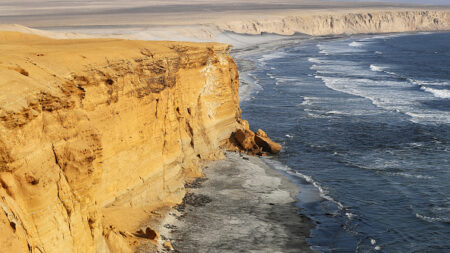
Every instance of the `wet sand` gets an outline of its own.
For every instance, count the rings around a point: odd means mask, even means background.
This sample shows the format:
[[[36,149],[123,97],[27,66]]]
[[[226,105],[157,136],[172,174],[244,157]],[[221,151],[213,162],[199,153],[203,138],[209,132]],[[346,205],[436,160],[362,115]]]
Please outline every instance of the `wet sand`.
[[[227,153],[227,159],[211,163],[204,169],[205,177],[187,185],[188,191],[183,203],[168,213],[163,221],[159,230],[163,239],[169,240],[177,252],[312,252],[306,240],[313,226],[311,221],[306,217],[298,213],[298,209],[295,205],[299,188],[286,177],[267,165],[259,158],[236,153]]]

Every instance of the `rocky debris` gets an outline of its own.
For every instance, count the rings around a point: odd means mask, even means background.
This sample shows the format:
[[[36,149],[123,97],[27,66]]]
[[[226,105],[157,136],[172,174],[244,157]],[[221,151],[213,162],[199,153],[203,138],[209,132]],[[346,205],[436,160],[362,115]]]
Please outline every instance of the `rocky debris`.
[[[193,181],[185,184],[185,188],[190,189],[195,189],[200,188],[202,183],[208,179],[206,178],[198,178]]]
[[[168,229],[172,229],[172,230],[177,228],[177,226],[176,225],[168,224],[164,224],[164,227]]]
[[[245,129],[239,129],[235,132],[234,137],[235,139],[239,144],[245,151],[260,151],[260,147],[256,144],[255,139],[255,135],[251,130]]]
[[[282,148],[283,147],[279,144],[272,141],[263,130],[260,129],[256,132],[255,137],[255,141],[258,146],[261,147],[264,152],[268,152],[274,154],[276,154],[280,152]]]
[[[208,196],[202,194],[186,193],[185,197],[183,199],[182,203],[174,207],[177,211],[184,212],[187,205],[198,207],[204,206],[212,201],[211,200]]]
[[[249,125],[247,121],[241,120],[241,124],[242,128],[237,130],[233,133],[232,138],[232,142],[239,147],[239,149],[244,151],[252,155],[265,155],[269,153],[272,154],[277,154],[281,151],[282,147],[281,145],[271,140],[264,131],[260,129],[255,133],[249,129]]]

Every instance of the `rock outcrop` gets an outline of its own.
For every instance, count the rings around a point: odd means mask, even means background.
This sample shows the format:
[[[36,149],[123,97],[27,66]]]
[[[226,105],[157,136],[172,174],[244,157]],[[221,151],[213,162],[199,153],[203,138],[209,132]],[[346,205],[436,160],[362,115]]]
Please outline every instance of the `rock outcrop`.
[[[240,129],[249,129],[241,123],[238,93],[238,71],[229,53],[230,47],[225,44],[129,41],[114,39],[84,40],[57,40],[14,32],[0,32],[0,243],[2,252],[131,252],[142,238],[157,240],[157,233],[142,226],[153,210],[180,203],[185,193],[184,182],[202,175],[200,163],[222,157],[221,147],[230,146],[230,135]]]
[[[281,151],[282,147],[281,145],[271,140],[263,130],[259,129],[256,133],[250,130],[248,122],[244,120],[239,120],[242,127],[238,129],[233,133],[231,143],[235,145],[239,150],[242,150],[249,154],[254,155],[258,155],[277,154]]]

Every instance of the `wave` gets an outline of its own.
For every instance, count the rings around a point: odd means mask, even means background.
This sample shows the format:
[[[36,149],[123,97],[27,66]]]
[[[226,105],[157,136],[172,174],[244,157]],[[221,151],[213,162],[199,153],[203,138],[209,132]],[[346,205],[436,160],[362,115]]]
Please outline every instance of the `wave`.
[[[430,176],[420,175],[416,175],[403,172],[398,172],[396,173],[388,173],[391,175],[396,176],[400,176],[408,178],[425,179],[434,179],[434,177]]]
[[[271,79],[275,79],[275,75],[274,75],[270,73],[266,72],[266,75]]]
[[[307,59],[309,60],[308,61],[312,63],[325,63],[330,62],[322,59],[311,57]]]
[[[432,93],[435,97],[447,99],[450,99],[450,90],[442,89],[436,89],[423,86],[422,85],[421,89],[427,92]]]
[[[415,216],[418,218],[427,222],[433,223],[438,222],[450,223],[450,219],[448,218],[435,217],[431,217],[419,214],[420,213],[416,213]]]
[[[319,53],[325,55],[334,55],[345,54],[349,54],[357,52],[362,52],[366,51],[362,49],[362,44],[357,42],[353,42],[349,44],[337,43],[339,44],[318,44],[316,45],[319,50]]]
[[[255,74],[250,73],[246,72],[248,73],[242,74],[241,73],[240,77],[239,97],[241,101],[246,101],[251,100],[255,97],[252,95],[259,93],[263,88]]]
[[[350,47],[362,47],[363,45],[363,44],[359,42],[354,41],[348,44]]]
[[[379,66],[372,64],[371,63],[370,68],[370,69],[375,72],[384,72],[391,75],[401,79],[407,80],[409,82],[420,87],[420,89],[427,92],[432,94],[434,97],[448,99],[450,98],[450,90],[444,89],[437,89],[425,86],[425,85],[434,86],[448,86],[448,82],[444,81],[436,81],[432,82],[428,81],[418,80],[401,75],[394,72],[384,70],[388,67],[383,66]]]
[[[320,99],[321,98],[315,97],[308,97],[306,96],[301,98],[303,98],[303,101],[298,105],[303,105],[301,106],[308,105],[312,105],[314,100],[315,101],[316,101]]]
[[[425,92],[420,92],[411,88],[411,83],[402,78],[403,81],[391,81],[387,80],[381,81],[374,80],[369,76],[354,77],[350,76],[339,77],[331,76],[326,73],[318,73],[324,69],[334,71],[340,75],[351,75],[350,69],[352,69],[352,66],[339,66],[337,67],[320,65],[310,68],[316,70],[316,74],[315,78],[321,79],[328,88],[338,91],[368,99],[377,107],[390,111],[404,114],[410,116],[409,120],[416,123],[422,123],[426,124],[431,123],[450,123],[450,112],[438,110],[429,110],[419,105],[421,101],[425,101],[430,99],[430,93],[435,92],[431,95],[449,99],[450,95],[448,90],[434,89],[420,85]],[[356,65],[352,72],[360,72]]]
[[[440,80],[435,80],[431,81],[421,80],[411,78],[407,78],[408,81],[417,85],[419,85],[424,86],[422,85],[431,86],[449,86],[449,82],[448,81]],[[395,74],[394,72],[393,74]]]
[[[261,56],[258,60],[259,62],[264,64],[265,62],[270,60],[282,58],[286,56],[287,54],[288,53],[282,51],[280,52],[276,52],[268,54],[265,54]]]
[[[381,72],[388,67],[373,65],[375,64],[371,64],[370,67],[371,70],[375,72]]]
[[[289,167],[281,163],[269,158],[263,158],[266,163],[273,166],[275,168],[284,172],[285,172],[290,175],[293,176],[304,179],[306,182],[314,186],[319,192],[320,197],[333,203],[340,209],[338,210],[343,210],[345,209],[344,205],[340,202],[334,199],[330,196],[329,195],[328,191],[324,189],[321,185],[310,176],[304,174],[298,171],[295,171]]]
[[[332,111],[328,111],[327,114],[344,115],[352,115],[351,113],[339,111],[334,110]]]
[[[275,78],[276,80],[275,85],[278,86],[285,83],[294,82],[299,80],[295,78]]]
[[[350,212],[346,212],[345,215],[349,218],[347,219],[352,220],[355,216],[356,218],[356,215]]]

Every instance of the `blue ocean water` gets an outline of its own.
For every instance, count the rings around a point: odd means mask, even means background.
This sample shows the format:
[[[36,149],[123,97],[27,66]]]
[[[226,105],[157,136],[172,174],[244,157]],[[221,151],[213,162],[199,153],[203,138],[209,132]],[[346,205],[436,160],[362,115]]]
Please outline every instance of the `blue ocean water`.
[[[244,118],[248,119],[252,127],[264,129],[273,139],[283,144],[284,149],[278,157],[265,159],[269,163],[291,175],[301,186],[298,205],[301,212],[312,218],[317,224],[309,240],[313,248],[325,252],[450,252],[450,33],[379,35],[323,39],[303,42],[269,52],[253,55],[248,58],[257,62],[256,69],[246,74],[259,88],[241,102]]]

